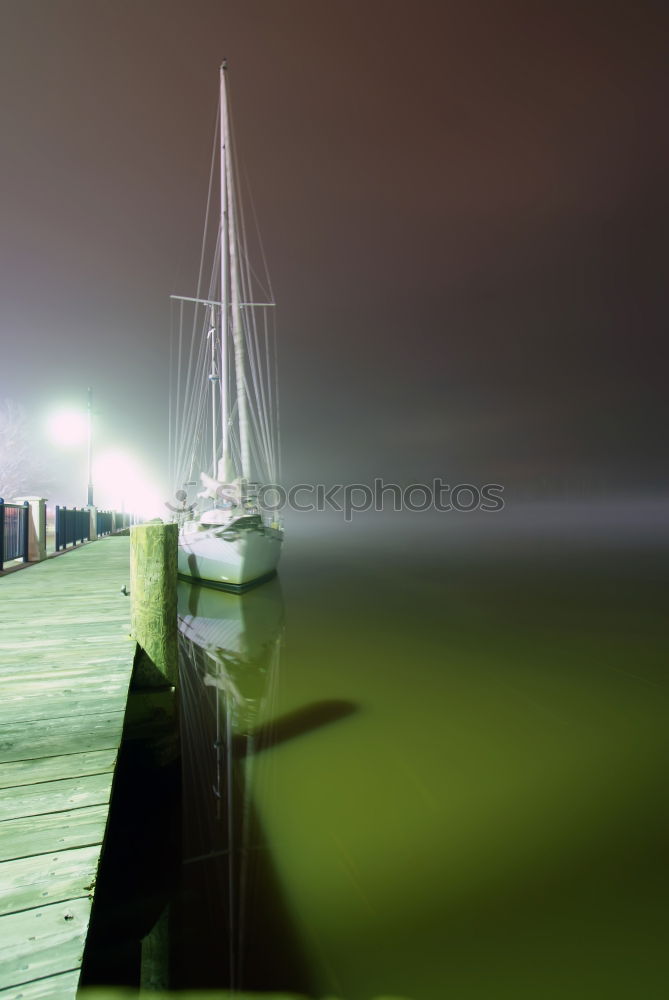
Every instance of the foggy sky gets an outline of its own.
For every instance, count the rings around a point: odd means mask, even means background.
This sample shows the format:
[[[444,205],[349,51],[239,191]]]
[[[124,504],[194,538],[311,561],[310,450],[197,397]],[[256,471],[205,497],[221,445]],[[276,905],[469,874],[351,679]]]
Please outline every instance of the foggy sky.
[[[493,3],[272,0],[112,0],[0,0],[0,338],[0,396],[11,396],[37,416],[62,400],[84,400],[88,384],[95,388],[99,441],[134,447],[157,477],[166,474],[169,294],[194,295],[221,60],[228,57],[237,144],[252,187],[276,296],[285,480],[334,482],[379,476],[404,482],[441,475],[452,482],[498,482],[519,495],[605,489],[629,493],[666,487],[664,326],[666,259],[666,16],[661,3]],[[61,481],[73,459],[55,459],[54,499],[76,501]]]

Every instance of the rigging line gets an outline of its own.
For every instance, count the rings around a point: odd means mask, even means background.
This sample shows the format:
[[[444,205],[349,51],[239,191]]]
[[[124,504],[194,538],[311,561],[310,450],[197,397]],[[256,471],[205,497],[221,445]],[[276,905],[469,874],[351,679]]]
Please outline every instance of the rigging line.
[[[256,432],[260,440],[259,444],[262,448],[265,456],[265,464],[268,464],[267,416],[263,409],[263,395],[262,385],[259,381],[258,375],[259,363],[256,356],[258,352],[257,347],[257,338],[252,338],[248,328],[245,324],[245,337],[247,345],[247,354],[249,358],[249,366],[254,390],[254,394],[250,409],[256,409]]]
[[[271,452],[268,439],[268,430],[266,425],[263,421],[263,417],[260,411],[258,401],[256,403],[256,419],[258,438],[258,450],[262,452],[263,475],[266,483],[271,467]]]
[[[251,315],[246,314],[244,318],[244,330],[256,403],[258,410],[259,433],[261,437],[265,454],[265,464],[269,466],[271,462],[270,458],[271,448],[269,441],[269,423],[263,383],[255,311],[251,310]],[[240,212],[240,227],[241,239],[240,254],[246,266],[246,282],[250,286],[251,281],[248,271],[248,249],[246,239],[245,221],[242,208]]]
[[[272,478],[276,479],[277,450],[276,429],[276,417],[274,393],[274,388],[272,378],[272,354],[269,335],[269,325],[267,313],[265,312],[263,319],[265,366],[264,377],[267,385],[268,399],[268,406],[270,418],[271,443],[272,451]]]
[[[196,303],[193,312],[193,320],[188,365],[185,388],[186,400],[184,411],[183,445],[187,450],[190,437],[194,430],[194,423],[201,424],[193,419],[197,402],[202,393],[201,386],[206,383],[200,378],[194,379],[197,374],[204,373],[206,365],[206,354],[205,331],[207,322],[206,309],[205,309],[200,326],[197,319],[199,303]],[[214,267],[218,260],[220,252],[220,239],[218,240],[214,260]],[[197,358],[193,364],[194,350],[197,341]],[[192,467],[187,477],[192,478]]]
[[[271,466],[271,446],[269,440],[269,422],[262,375],[261,358],[257,333],[257,326],[255,310],[250,310],[251,315],[245,315],[245,330],[252,377],[256,396],[260,410],[259,415],[265,450],[267,455],[266,464]],[[246,266],[246,273],[247,281],[250,287],[251,280],[248,270],[248,249],[244,214],[241,208],[240,213],[240,230],[242,239],[241,256]]]
[[[210,208],[213,188],[213,182],[218,144],[220,108],[220,98],[219,98],[216,115],[214,134],[210,164],[210,169],[207,200],[205,214],[205,219],[201,249],[200,261],[198,273],[197,293],[200,298],[202,274],[204,266],[206,239],[209,223]]]
[[[199,368],[201,349],[201,338],[197,339],[198,349],[194,366],[194,359],[196,340],[197,314],[197,306],[193,313],[193,318],[191,329],[188,358],[188,365],[185,378],[184,394],[185,392],[183,420],[185,425],[182,430],[183,437],[182,440],[184,448],[188,449],[188,431],[194,406],[193,373],[193,367],[197,371]]]
[[[181,390],[185,357],[184,336],[184,320],[183,309],[180,310],[179,331],[179,357],[177,377],[177,398],[179,402],[179,409],[176,415],[175,435],[177,436],[177,451],[178,461],[181,462],[181,454],[183,445],[182,426],[186,416],[185,408],[188,400],[182,395],[182,390]]]
[[[210,168],[208,190],[202,239],[197,285],[198,298],[200,295],[201,284],[209,225],[210,210],[213,187],[213,179],[216,159],[216,155],[218,132],[218,115],[217,113],[214,132],[214,137],[210,162]],[[191,339],[191,350],[189,354],[189,361],[188,376],[190,379],[193,341]],[[196,313],[194,313],[193,321],[192,336],[194,339],[196,319]]]
[[[277,452],[277,466],[276,470],[278,483],[282,481],[282,463],[281,448],[280,425],[279,381],[278,362],[278,347],[275,321],[272,321],[273,331],[274,355],[274,362],[273,367],[275,386],[275,414],[276,430]]]
[[[279,412],[280,395],[278,386],[279,382],[278,368],[279,358],[279,345],[276,324],[273,320],[270,320],[270,343],[273,348],[272,374],[275,381],[274,404],[274,425],[276,445],[277,477],[277,481],[281,483],[282,470],[281,466],[282,458]]]
[[[167,457],[168,463],[168,479],[172,488],[174,483],[173,454],[173,429],[172,424],[173,412],[173,400],[172,396],[173,380],[174,328],[174,307],[172,303],[170,305],[170,338],[169,361],[168,390],[168,453]]]
[[[233,931],[235,927],[234,910],[236,901],[234,863],[234,849],[235,845],[234,834],[234,810],[232,759],[232,722],[229,701],[226,699],[226,766],[228,821],[228,847],[229,851],[228,862],[228,890],[230,945],[229,957],[230,965],[230,980],[233,988],[236,984],[236,966],[234,950],[234,936]]]
[[[258,447],[262,447],[265,463],[269,468],[272,464],[272,450],[270,428],[270,421],[268,415],[266,393],[263,378],[258,337],[253,335],[247,331],[248,343],[248,352],[252,363],[251,374],[254,390],[253,400],[255,407],[256,431],[259,439]]]
[[[228,443],[228,451],[230,454],[230,440],[231,430],[237,410],[237,401],[233,394],[233,368],[232,345],[232,335],[230,327],[230,319],[229,314],[222,318],[226,325],[226,334],[224,348],[226,352],[226,388],[228,404],[228,412],[224,429]],[[234,468],[234,461],[230,456],[230,463]],[[226,478],[228,478],[227,470],[224,470]]]
[[[266,296],[273,302],[274,298],[272,290],[271,279],[265,256],[260,229],[258,224],[252,190],[246,165],[242,164],[243,169],[240,168],[240,157],[235,146],[232,151],[235,158],[235,169],[238,175],[243,179],[245,192],[251,204],[253,217],[255,234],[264,270],[264,278],[258,273],[249,258],[249,268],[259,287]],[[240,193],[242,188],[240,183]]]
[[[182,351],[183,319],[183,303],[181,303],[180,308],[179,333],[178,361],[177,374],[177,386],[176,390],[177,398],[177,410],[175,419],[179,424],[181,416],[180,397]],[[181,458],[180,452],[177,461],[179,462]],[[177,433],[177,428],[175,425],[175,437]],[[175,471],[179,471],[178,464]]]
[[[251,839],[251,790],[253,786],[253,776],[255,761],[254,735],[250,731],[247,735],[246,756],[246,764],[243,788],[243,802],[241,832],[241,846],[239,868],[239,879],[238,946],[239,962],[241,967],[243,957],[246,934],[246,906],[248,890],[249,850],[252,846]],[[253,663],[252,666],[257,669],[257,664]],[[257,711],[255,720],[257,724]]]
[[[213,180],[216,157],[216,153],[218,132],[218,115],[217,115],[214,132],[214,138],[210,163],[210,168],[208,190],[202,239],[199,267],[198,271],[197,292],[199,297],[200,293],[207,239],[207,235],[209,227],[210,208],[213,188]],[[195,333],[196,313],[194,313],[193,322],[191,346],[191,350],[189,354],[188,378],[190,378],[191,370],[191,362],[193,350],[193,341]]]
[[[241,467],[241,460],[240,447],[234,426],[230,423],[229,430],[229,444],[231,460],[234,467],[235,478],[239,478]]]
[[[265,359],[269,409],[271,421],[272,435],[272,460],[271,479],[276,480],[276,470],[275,431],[273,389],[271,378],[270,353],[267,312],[265,309],[263,318],[265,351]]]
[[[198,446],[195,442],[202,437],[202,433],[206,408],[204,401],[200,405],[199,413],[196,416],[193,432],[193,443],[190,456],[190,461],[187,472],[185,477],[185,481],[192,481],[194,472],[194,467],[197,465],[202,466],[202,454],[197,450]],[[185,465],[186,456],[184,456],[184,463]]]
[[[247,337],[248,354],[252,363],[251,370],[254,382],[254,387],[262,413],[260,418],[264,441],[264,446],[268,456],[266,462],[269,467],[272,463],[270,458],[271,448],[269,441],[269,421],[263,383],[261,378],[259,387],[256,377],[256,368],[261,370],[255,310],[250,310],[251,316],[245,316],[245,326]],[[245,212],[242,196],[242,185],[238,185],[239,255],[245,264],[247,286],[246,291],[249,300],[253,301],[253,293],[251,276]],[[232,144],[235,174],[240,174],[238,159],[236,151],[236,144]],[[251,346],[251,329],[255,345],[255,358]],[[249,188],[248,179],[245,187]]]
[[[249,181],[248,174],[245,168],[244,173],[246,185],[255,227],[256,237],[258,241],[266,281],[270,300],[273,301],[274,297],[271,280],[271,275],[268,267],[267,262],[262,235],[258,221],[254,198],[252,188]]]
[[[244,214],[241,187],[237,182],[239,173],[234,136],[234,123],[229,118],[229,127],[231,143],[229,147],[230,163],[228,182],[233,184],[237,194],[236,211],[237,221],[237,237],[235,250],[238,261],[241,257],[244,263],[248,263],[248,255],[246,243]],[[258,396],[258,390],[255,372],[256,367],[249,332],[249,316],[245,315],[242,322],[244,340],[246,344],[250,370],[252,375],[255,391]],[[246,276],[245,294],[250,301],[253,297],[250,281],[242,266],[240,276],[242,287]],[[247,403],[251,402],[248,391],[248,382],[246,378],[246,373],[242,370],[241,375],[243,390]],[[258,426],[256,421],[256,432],[262,439],[265,447],[264,428]]]
[[[251,404],[249,409],[255,433],[250,439],[249,443],[254,454],[255,462],[259,472],[264,473],[264,458],[261,441],[261,436],[258,430],[258,419],[253,405]]]
[[[187,397],[187,411],[183,430],[182,453],[182,466],[184,472],[189,448],[191,452],[191,466],[186,475],[187,480],[192,478],[192,465],[195,452],[196,444],[201,438],[198,434],[202,427],[205,398],[202,392],[196,394],[191,387]],[[204,377],[205,367],[205,358],[204,341],[200,339],[196,374],[201,375],[198,379],[198,386]]]
[[[266,481],[265,477],[266,473],[264,457],[259,448],[258,442],[254,440],[251,443],[251,448],[256,466],[258,471],[258,481]]]

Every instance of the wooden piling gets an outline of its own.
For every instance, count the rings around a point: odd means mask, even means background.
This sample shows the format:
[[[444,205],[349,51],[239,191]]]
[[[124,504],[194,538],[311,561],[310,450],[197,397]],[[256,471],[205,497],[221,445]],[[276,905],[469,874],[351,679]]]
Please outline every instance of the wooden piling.
[[[162,684],[177,685],[178,673],[177,616],[176,596],[178,527],[175,523],[151,522],[131,527],[130,589],[131,603],[131,633],[143,654],[136,657],[134,682],[140,686],[153,687]]]

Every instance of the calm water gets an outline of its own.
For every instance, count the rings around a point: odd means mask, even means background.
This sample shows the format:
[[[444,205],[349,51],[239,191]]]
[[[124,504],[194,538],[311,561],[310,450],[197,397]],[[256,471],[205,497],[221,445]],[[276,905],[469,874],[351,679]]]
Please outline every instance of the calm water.
[[[182,612],[199,646],[185,643],[183,709],[186,723],[184,865],[179,966],[182,985],[272,987],[359,1000],[386,995],[432,1000],[444,998],[659,996],[666,981],[667,816],[666,605],[667,553],[650,531],[614,531],[598,517],[565,525],[565,513],[545,526],[483,525],[442,529],[438,522],[364,522],[323,531],[312,521],[289,537],[278,583],[243,596],[182,593]],[[231,947],[220,947],[229,927]]]
[[[624,518],[546,509],[533,518],[458,522],[360,519],[349,527],[302,520],[289,535],[278,581],[240,598],[182,588],[183,660],[183,863],[171,913],[172,986],[270,988],[357,1000],[386,996],[420,999],[664,997],[666,981],[667,818],[666,603],[667,531],[651,517]]]

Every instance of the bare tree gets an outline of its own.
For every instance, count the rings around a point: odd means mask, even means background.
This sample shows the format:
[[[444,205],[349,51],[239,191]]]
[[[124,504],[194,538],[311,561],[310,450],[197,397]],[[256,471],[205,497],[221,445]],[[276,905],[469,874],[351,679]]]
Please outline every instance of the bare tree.
[[[26,411],[11,399],[0,400],[0,496],[7,500],[22,495],[29,495],[43,492],[47,484],[43,466],[36,453],[34,437]]]

